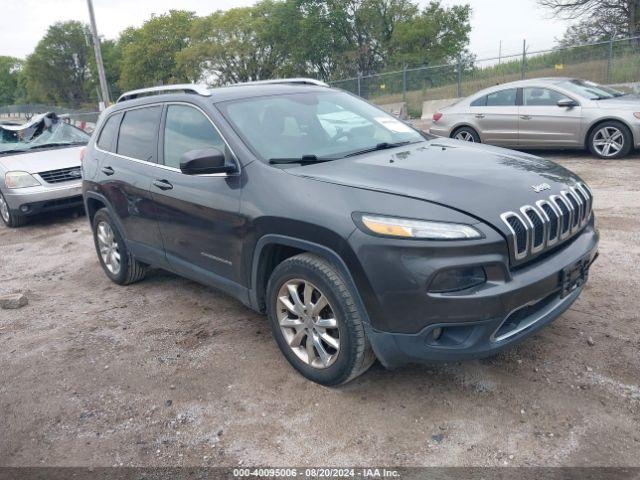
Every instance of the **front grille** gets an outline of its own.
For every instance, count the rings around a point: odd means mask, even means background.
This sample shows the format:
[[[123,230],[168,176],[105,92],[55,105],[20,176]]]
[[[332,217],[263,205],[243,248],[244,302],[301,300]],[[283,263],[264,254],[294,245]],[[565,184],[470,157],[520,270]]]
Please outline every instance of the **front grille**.
[[[581,229],[588,222],[591,215],[593,200],[591,192],[586,185],[579,183],[574,187],[545,199],[539,201],[534,205],[524,205],[517,211],[506,212],[500,216],[507,226],[510,232],[509,239],[515,261],[521,261],[554,245],[560,240],[564,241]]]
[[[50,183],[59,183],[68,181],[77,180],[81,179],[81,171],[80,167],[72,167],[70,168],[60,169],[42,172],[39,173],[39,175],[45,182]]]

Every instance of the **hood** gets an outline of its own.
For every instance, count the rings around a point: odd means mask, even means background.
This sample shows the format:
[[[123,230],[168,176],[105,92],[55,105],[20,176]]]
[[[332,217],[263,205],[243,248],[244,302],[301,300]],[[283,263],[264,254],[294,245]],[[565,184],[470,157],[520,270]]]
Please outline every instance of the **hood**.
[[[632,94],[621,96],[603,100],[597,101],[599,108],[608,109],[626,109],[631,110],[640,111],[640,95]]]
[[[500,218],[501,214],[559,193],[580,180],[576,175],[553,162],[531,155],[495,147],[439,138],[402,149],[389,150],[323,163],[286,169],[288,173],[320,181],[399,195],[435,203],[456,209],[492,225],[500,231],[507,233]],[[546,183],[551,188],[538,192],[533,187]]]
[[[57,147],[50,149],[41,149],[31,152],[8,154],[4,156],[0,156],[0,163],[6,171],[24,171],[30,173],[35,173],[52,170],[75,167],[80,166],[80,153],[84,146],[75,146],[73,147]]]

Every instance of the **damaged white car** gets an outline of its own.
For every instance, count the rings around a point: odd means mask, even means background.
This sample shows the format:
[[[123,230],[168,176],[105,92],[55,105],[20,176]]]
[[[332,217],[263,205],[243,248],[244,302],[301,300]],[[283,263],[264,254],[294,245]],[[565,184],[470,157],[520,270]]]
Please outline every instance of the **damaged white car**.
[[[81,187],[81,152],[91,137],[87,133],[66,123],[54,113],[46,113],[34,117],[26,123],[21,125],[0,124],[0,218],[9,227],[16,227],[24,225],[30,216],[43,212],[82,206]]]

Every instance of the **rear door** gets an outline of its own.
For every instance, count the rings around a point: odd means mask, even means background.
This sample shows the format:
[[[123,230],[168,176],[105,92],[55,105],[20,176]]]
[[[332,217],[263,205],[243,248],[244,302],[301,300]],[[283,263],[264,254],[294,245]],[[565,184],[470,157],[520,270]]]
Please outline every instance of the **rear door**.
[[[480,135],[483,142],[495,145],[514,146],[518,144],[518,109],[517,105],[518,89],[514,88],[509,88],[490,93],[474,101],[470,106],[471,119],[477,127]]]
[[[159,128],[162,112],[162,105],[155,105],[137,107],[118,114],[113,121],[119,122],[118,134],[109,150],[103,150],[107,145],[100,146],[100,138],[96,147],[102,150],[103,157],[96,177],[101,191],[115,211],[129,247],[140,260],[159,265],[165,264],[162,243],[150,190],[151,181],[157,169]],[[105,123],[105,129],[112,120],[110,116]]]
[[[215,283],[224,288],[225,280],[240,283],[240,265],[241,243],[245,221],[239,216],[241,187],[239,168],[237,173],[223,174],[185,175],[180,170],[180,158],[188,151],[215,147],[232,157],[234,156],[213,122],[204,111],[194,105],[186,103],[172,103],[167,105],[162,124],[161,141],[161,155],[163,166],[155,175],[151,187],[168,262],[174,271],[207,283]]]
[[[569,98],[565,95],[550,88],[526,87],[523,91],[522,104],[519,108],[519,137],[521,146],[542,147],[571,147],[580,145],[581,113],[581,106],[567,107],[558,107],[557,102]]]

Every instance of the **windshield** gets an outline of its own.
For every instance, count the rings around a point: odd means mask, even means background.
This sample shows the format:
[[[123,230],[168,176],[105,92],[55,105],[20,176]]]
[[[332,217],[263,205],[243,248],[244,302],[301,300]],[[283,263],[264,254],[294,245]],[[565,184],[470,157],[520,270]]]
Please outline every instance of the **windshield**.
[[[558,83],[558,85],[566,89],[583,97],[593,100],[600,100],[623,96],[624,93],[608,87],[590,81],[575,79]]]
[[[86,144],[90,137],[87,133],[64,122],[54,115],[50,114],[39,117],[29,122],[23,126],[16,126],[0,125],[0,154],[9,151],[14,152],[27,151],[36,148],[45,148],[49,146],[72,145]]]
[[[313,158],[326,160],[340,158],[384,144],[387,148],[395,145],[424,141],[424,136],[394,117],[349,94],[333,91],[321,92],[317,91],[238,100],[223,103],[219,105],[225,115],[245,141],[259,157],[266,161],[277,159]]]

